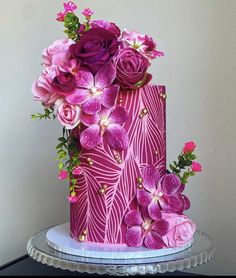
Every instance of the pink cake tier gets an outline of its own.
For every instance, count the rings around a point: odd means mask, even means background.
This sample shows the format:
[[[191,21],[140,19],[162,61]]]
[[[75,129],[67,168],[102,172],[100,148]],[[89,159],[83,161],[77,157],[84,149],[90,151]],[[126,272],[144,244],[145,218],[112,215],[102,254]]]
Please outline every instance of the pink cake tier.
[[[122,106],[128,111],[129,117],[123,126],[127,132],[129,139],[129,145],[127,149],[123,151],[117,152],[109,147],[105,142],[91,150],[81,149],[80,159],[83,172],[78,181],[78,187],[76,191],[79,201],[71,205],[70,210],[70,228],[72,237],[81,241],[112,244],[125,244],[125,233],[127,228],[123,221],[126,213],[130,210],[139,210],[137,203],[136,196],[138,185],[137,179],[141,176],[142,168],[148,165],[153,165],[157,167],[162,175],[166,173],[166,119],[165,90],[165,86],[147,85],[135,91],[121,91],[117,99],[116,106]],[[79,141],[80,131],[78,134],[78,143]]]

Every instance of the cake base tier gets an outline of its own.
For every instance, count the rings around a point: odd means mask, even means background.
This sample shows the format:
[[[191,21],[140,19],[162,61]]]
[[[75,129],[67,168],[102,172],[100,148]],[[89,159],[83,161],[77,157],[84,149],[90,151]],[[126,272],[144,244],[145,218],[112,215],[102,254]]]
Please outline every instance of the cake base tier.
[[[49,229],[46,235],[47,240],[47,244],[54,249],[58,251],[72,255],[81,256],[90,258],[111,259],[133,259],[150,258],[159,257],[163,256],[170,255],[180,252],[188,248],[193,244],[193,240],[183,246],[174,248],[165,248],[157,250],[148,249],[144,247],[129,247],[125,245],[104,244],[98,243],[85,243],[77,241],[70,236],[69,231],[69,223],[66,223]]]

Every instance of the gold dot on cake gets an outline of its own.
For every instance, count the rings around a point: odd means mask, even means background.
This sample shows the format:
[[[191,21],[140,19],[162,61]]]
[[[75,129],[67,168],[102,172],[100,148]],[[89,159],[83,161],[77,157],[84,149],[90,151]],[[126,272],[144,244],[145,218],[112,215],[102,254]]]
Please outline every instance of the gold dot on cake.
[[[122,163],[122,159],[118,159],[117,161],[119,165],[120,164]]]
[[[121,97],[119,100],[118,98],[118,102],[120,105],[123,101],[123,99]]]
[[[91,158],[87,158],[87,161],[90,167],[91,166],[93,165],[93,162]]]
[[[107,184],[103,185],[103,189],[107,190],[105,189],[107,189],[107,185],[105,185]]]
[[[98,192],[99,192],[100,195],[104,195],[105,193],[105,189],[104,188],[100,188]]]
[[[167,97],[168,96],[164,93],[160,93],[160,96],[164,101]]]
[[[84,230],[82,234],[85,236],[87,235],[87,230]]]
[[[143,181],[142,177],[138,177],[137,180],[138,184],[141,184]]]
[[[143,189],[143,185],[142,184],[138,184],[138,189]]]
[[[139,116],[139,118],[141,118],[142,119],[144,115],[142,112]]]
[[[144,115],[148,114],[148,111],[145,107],[142,111],[142,112]]]
[[[84,240],[85,242],[85,238],[86,238],[84,234],[83,234],[79,236],[79,241],[83,242]]]
[[[159,151],[157,150],[155,150],[155,154],[158,155],[159,153]]]
[[[119,159],[119,155],[117,154],[113,157],[115,157],[115,159]]]

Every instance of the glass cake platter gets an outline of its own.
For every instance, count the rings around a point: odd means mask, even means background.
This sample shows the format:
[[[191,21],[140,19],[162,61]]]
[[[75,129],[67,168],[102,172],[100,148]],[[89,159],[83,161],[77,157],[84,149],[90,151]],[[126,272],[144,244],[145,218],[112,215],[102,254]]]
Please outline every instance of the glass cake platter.
[[[213,258],[215,254],[215,250],[212,237],[203,232],[197,230],[195,234],[194,239],[189,246],[185,246],[184,250],[179,249],[177,253],[149,257],[144,255],[135,258],[127,257],[126,250],[124,250],[124,259],[120,256],[109,260],[105,254],[107,250],[98,249],[98,245],[89,244],[89,246],[83,245],[79,243],[84,248],[80,248],[78,255],[75,255],[75,251],[73,249],[61,252],[57,240],[52,240],[52,231],[57,232],[58,227],[66,229],[66,224],[46,229],[36,234],[28,241],[27,248],[27,252],[31,258],[43,264],[66,270],[89,273],[92,274],[104,274],[120,276],[153,274],[158,273],[172,272],[178,270],[188,269],[207,262]],[[92,252],[93,247],[96,253],[95,258],[89,255],[88,250]],[[114,254],[119,252],[113,250]]]

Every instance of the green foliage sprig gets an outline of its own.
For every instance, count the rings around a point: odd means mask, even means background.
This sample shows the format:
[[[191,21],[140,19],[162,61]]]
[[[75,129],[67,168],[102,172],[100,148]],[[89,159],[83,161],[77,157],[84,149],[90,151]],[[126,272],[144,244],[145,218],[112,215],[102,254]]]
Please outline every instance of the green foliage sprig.
[[[37,120],[47,119],[51,119],[51,118],[55,119],[54,110],[53,108],[44,108],[44,114],[40,113],[33,114],[31,115],[31,119],[34,120],[39,119]]]
[[[171,164],[169,165],[171,170],[177,175],[180,177],[182,184],[186,184],[188,182],[188,178],[195,175],[195,172],[191,170],[190,166],[192,165],[193,160],[197,159],[196,155],[191,152],[185,153],[182,152],[178,157],[178,161],[177,162],[175,161]]]
[[[58,139],[59,143],[56,147],[57,153],[58,167],[59,171],[66,171],[68,174],[68,179],[70,183],[70,195],[72,196],[76,196],[75,189],[77,186],[77,180],[74,176],[73,171],[75,168],[81,164],[79,157],[80,154],[77,147],[77,143],[76,139],[69,131],[64,128],[63,129],[63,136],[59,138]]]
[[[73,13],[67,13],[64,20],[64,25],[66,28],[66,30],[64,31],[67,35],[69,39],[71,39],[75,41],[78,41],[80,37],[78,31],[80,27],[81,23],[80,25],[79,18]]]

